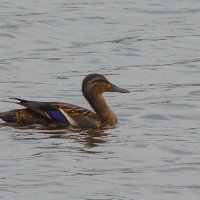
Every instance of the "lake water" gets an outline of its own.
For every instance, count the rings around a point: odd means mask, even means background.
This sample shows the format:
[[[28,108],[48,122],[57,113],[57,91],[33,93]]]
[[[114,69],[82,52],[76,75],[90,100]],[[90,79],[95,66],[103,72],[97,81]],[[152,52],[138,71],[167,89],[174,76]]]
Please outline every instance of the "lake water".
[[[1,0],[0,5],[0,100],[6,100],[10,97],[18,97],[31,100],[68,102],[89,108],[81,93],[81,83],[84,76],[90,73],[100,73],[105,75],[109,80],[117,85],[131,90],[131,94],[105,94],[107,100],[118,117],[119,122],[116,128],[108,130],[73,131],[61,130],[16,129],[12,127],[0,126],[0,199],[49,199],[66,199],[89,200],[96,199],[109,200],[113,199],[158,200],[178,199],[183,200],[198,200],[200,195],[200,27],[199,23],[200,15],[200,0],[194,0],[148,0],[127,0],[123,1],[111,0],[96,1],[92,0],[83,1],[79,0]],[[0,112],[21,107],[14,104],[0,102]]]

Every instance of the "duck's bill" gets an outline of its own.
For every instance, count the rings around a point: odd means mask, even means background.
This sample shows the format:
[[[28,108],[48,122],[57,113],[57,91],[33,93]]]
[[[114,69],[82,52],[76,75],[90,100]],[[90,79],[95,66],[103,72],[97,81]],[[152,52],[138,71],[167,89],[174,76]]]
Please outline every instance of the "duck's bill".
[[[121,88],[117,86],[112,84],[111,87],[111,92],[115,92],[124,93],[130,93],[130,90],[129,90],[122,88]]]

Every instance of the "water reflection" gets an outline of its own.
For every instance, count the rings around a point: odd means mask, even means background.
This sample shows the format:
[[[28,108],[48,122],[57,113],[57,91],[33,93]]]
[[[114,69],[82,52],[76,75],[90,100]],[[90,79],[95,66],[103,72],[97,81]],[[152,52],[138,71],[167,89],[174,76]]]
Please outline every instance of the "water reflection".
[[[90,148],[98,146],[102,144],[106,143],[106,138],[108,135],[108,133],[106,133],[107,128],[103,129],[81,129],[70,127],[68,127],[68,128],[56,125],[53,125],[46,127],[35,124],[36,125],[23,126],[19,126],[19,125],[15,123],[11,124],[12,123],[6,124],[6,123],[0,126],[11,126],[17,130],[21,129],[19,130],[21,131],[15,131],[16,135],[15,133],[14,139],[17,140],[31,140],[52,139],[61,139],[70,140],[83,144],[86,148]]]
[[[106,143],[106,141],[105,137],[109,135],[105,131],[105,130],[94,129],[81,131],[80,130],[59,130],[51,132],[42,132],[40,133],[47,134],[48,134],[48,136],[42,139],[53,139],[51,138],[61,139],[72,140],[82,144],[86,147],[89,148],[95,147],[100,145]]]

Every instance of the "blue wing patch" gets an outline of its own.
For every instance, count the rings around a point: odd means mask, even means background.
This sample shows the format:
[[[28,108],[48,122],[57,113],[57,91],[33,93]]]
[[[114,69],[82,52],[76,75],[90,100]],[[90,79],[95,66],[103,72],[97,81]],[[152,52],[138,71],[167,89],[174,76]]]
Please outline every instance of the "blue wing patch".
[[[69,122],[63,114],[58,110],[48,110],[47,112],[54,120],[65,123],[69,124]]]

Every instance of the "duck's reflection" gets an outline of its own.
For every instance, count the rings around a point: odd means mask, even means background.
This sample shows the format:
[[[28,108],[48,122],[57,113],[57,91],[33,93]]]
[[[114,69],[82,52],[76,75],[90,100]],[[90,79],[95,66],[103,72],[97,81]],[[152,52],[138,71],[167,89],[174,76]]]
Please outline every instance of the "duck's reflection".
[[[29,126],[18,126],[20,125],[13,123],[12,125],[11,123],[7,124],[6,123],[2,126],[11,126],[16,129],[14,138],[17,140],[31,140],[52,139],[61,139],[70,140],[83,144],[86,148],[90,148],[98,146],[102,144],[106,143],[106,139],[109,134],[107,132],[108,128],[100,129],[79,129],[72,127],[65,127],[56,125],[46,126],[37,125],[37,124]]]
[[[39,133],[48,134],[48,136],[44,138],[46,139],[50,139],[52,138],[61,139],[68,139],[84,144],[85,147],[90,148],[98,146],[102,144],[106,143],[106,136],[108,136],[108,133],[105,132],[105,130],[94,129],[88,130],[72,130],[66,129],[68,130],[60,130],[49,132],[41,132]]]

